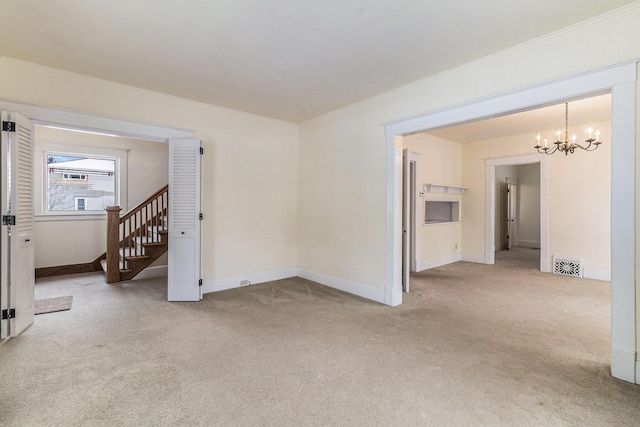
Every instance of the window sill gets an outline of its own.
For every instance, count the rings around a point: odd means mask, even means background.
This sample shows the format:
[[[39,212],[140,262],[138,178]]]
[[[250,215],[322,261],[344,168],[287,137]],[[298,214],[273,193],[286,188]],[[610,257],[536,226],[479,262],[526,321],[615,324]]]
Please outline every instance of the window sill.
[[[106,212],[97,212],[93,213],[84,213],[80,214],[74,213],[52,213],[35,215],[35,222],[58,221],[71,221],[94,220],[106,220]]]

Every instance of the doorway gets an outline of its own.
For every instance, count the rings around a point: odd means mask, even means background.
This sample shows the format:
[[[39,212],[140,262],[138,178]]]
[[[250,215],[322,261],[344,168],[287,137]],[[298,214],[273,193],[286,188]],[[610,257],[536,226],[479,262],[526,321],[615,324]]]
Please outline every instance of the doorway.
[[[496,166],[495,181],[496,193],[494,243],[495,249],[495,262],[536,270],[540,270],[540,174],[539,162],[531,164],[503,166]]]
[[[636,243],[635,234],[628,231],[636,229],[635,218],[636,204],[635,191],[636,91],[637,65],[634,61],[557,80],[501,95],[434,112],[423,116],[406,119],[385,126],[387,138],[387,215],[386,232],[387,239],[386,254],[387,271],[385,291],[386,303],[393,306],[402,303],[401,274],[401,186],[401,158],[402,136],[439,127],[504,115],[570,100],[611,92],[612,96],[612,132],[616,137],[616,143],[612,145],[611,163],[612,167],[611,186],[611,256],[612,286],[611,297],[611,341],[612,345],[611,372],[613,377],[636,383],[636,313],[635,274]],[[494,248],[483,256],[485,263],[493,262]]]
[[[17,113],[27,118],[35,125],[55,127],[66,129],[72,129],[101,134],[108,134],[147,141],[170,143],[172,140],[177,142],[191,139],[193,131],[150,125],[91,115],[83,113],[68,111],[11,101],[0,100],[0,110]],[[0,295],[0,304],[3,308],[9,303],[4,291]],[[197,296],[201,295],[199,285],[196,280],[191,286],[197,291]],[[201,150],[193,149],[194,157],[200,158]],[[196,252],[200,250],[198,245]]]
[[[493,234],[494,262],[509,262],[533,268],[541,271],[548,256],[548,239],[542,242],[541,236],[547,236],[548,226],[547,192],[542,193],[540,188],[546,185],[547,177],[541,177],[541,159],[533,163],[520,163],[512,164],[509,158],[501,160],[502,164],[493,164],[492,185],[484,190],[494,189],[493,197],[489,194],[489,199],[493,198],[494,219],[492,228],[486,235]],[[544,178],[545,184],[541,184]],[[544,221],[545,227],[541,227]]]
[[[402,206],[403,212],[402,216],[403,220],[402,287],[404,292],[409,292],[410,288],[410,273],[416,271],[417,267],[416,242],[417,231],[416,226],[416,195],[417,187],[416,183],[417,177],[417,162],[420,154],[412,152],[406,147],[403,151],[403,201]]]

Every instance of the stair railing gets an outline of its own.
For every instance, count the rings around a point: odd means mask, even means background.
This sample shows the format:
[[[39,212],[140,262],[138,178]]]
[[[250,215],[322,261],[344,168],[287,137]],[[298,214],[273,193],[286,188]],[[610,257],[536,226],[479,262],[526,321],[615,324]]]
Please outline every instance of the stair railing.
[[[114,283],[120,281],[120,271],[128,268],[128,258],[143,257],[142,244],[161,243],[161,233],[167,231],[168,199],[168,185],[157,191],[136,207],[120,217],[121,208],[117,206],[106,207],[107,216],[106,283]],[[151,227],[153,232],[148,231]]]

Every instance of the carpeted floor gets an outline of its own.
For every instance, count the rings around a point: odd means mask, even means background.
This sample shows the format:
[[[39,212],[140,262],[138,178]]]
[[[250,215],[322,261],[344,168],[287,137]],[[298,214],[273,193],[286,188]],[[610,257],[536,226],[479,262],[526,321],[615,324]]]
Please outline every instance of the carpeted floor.
[[[640,387],[614,379],[609,374],[609,283],[556,276],[535,271],[535,264],[500,252],[495,267],[461,262],[418,273],[412,277],[412,292],[404,295],[404,304],[394,309],[296,278],[209,294],[199,303],[166,303],[166,281],[143,280],[107,286],[99,273],[38,280],[36,298],[73,294],[73,310],[36,318],[35,324],[19,337],[0,343],[0,425],[119,426],[183,425],[322,426],[476,426],[480,425],[529,426],[571,425],[580,426],[632,426],[640,424]]]

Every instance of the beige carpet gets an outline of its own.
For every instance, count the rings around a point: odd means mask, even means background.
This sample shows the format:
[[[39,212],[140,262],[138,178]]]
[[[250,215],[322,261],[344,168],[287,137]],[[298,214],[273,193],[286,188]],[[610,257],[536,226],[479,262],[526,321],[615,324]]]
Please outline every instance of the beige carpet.
[[[62,297],[57,297],[35,300],[35,315],[50,313],[69,310],[71,309],[73,300],[73,296],[64,296]]]
[[[458,263],[415,274],[404,305],[391,308],[296,278],[207,295],[200,303],[166,303],[166,283],[152,279],[107,286],[102,276],[90,274],[39,280],[35,290],[39,298],[63,294],[74,295],[74,309],[51,316],[37,316],[35,324],[19,337],[0,344],[0,425],[119,426],[185,425],[212,426],[377,426],[559,426],[637,426],[640,422],[640,387],[611,378],[609,371],[609,283],[542,274],[501,253],[495,266]]]

